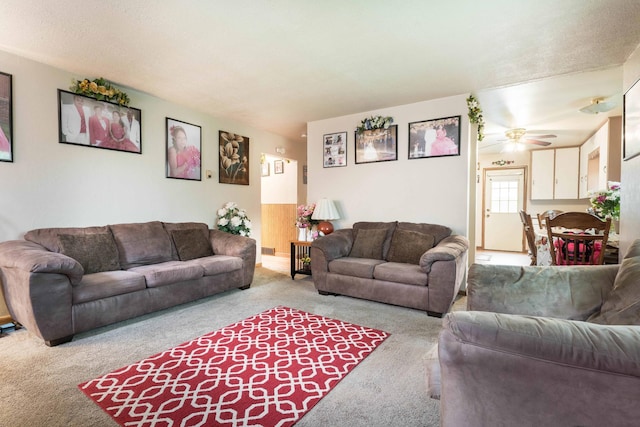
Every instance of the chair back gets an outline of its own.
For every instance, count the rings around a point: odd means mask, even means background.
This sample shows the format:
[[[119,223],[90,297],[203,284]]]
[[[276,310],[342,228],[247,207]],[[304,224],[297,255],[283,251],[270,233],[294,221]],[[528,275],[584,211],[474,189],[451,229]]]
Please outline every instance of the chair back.
[[[531,265],[537,265],[537,247],[535,243],[535,234],[533,228],[531,216],[523,210],[520,210],[519,212],[521,220],[523,224],[523,228],[525,236],[527,241],[529,252],[531,259]]]
[[[548,216],[552,218],[559,214],[564,212],[561,210],[547,210],[547,211],[540,213],[537,214],[537,218],[538,220],[539,226],[541,229],[545,227],[545,220]]]
[[[592,265],[603,264],[606,246],[610,229],[611,219],[603,220],[594,215],[584,212],[565,212],[545,219],[551,256],[552,265]]]

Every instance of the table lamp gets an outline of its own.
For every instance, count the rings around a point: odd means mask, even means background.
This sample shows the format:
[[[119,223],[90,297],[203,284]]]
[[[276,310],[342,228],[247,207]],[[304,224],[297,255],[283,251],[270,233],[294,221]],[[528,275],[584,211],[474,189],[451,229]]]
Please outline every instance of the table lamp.
[[[310,219],[322,221],[317,225],[317,230],[325,235],[332,233],[334,229],[333,226],[329,221],[332,220],[340,219],[340,216],[333,201],[325,198],[322,198],[317,202],[313,213]]]

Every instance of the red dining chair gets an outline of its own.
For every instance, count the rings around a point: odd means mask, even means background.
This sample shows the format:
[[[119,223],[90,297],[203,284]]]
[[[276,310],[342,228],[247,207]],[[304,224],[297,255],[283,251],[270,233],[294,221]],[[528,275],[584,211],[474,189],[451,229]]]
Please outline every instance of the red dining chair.
[[[549,242],[553,242],[550,247],[552,265],[596,265],[604,263],[605,248],[608,240],[611,219],[603,220],[594,215],[583,212],[566,212],[545,219]]]

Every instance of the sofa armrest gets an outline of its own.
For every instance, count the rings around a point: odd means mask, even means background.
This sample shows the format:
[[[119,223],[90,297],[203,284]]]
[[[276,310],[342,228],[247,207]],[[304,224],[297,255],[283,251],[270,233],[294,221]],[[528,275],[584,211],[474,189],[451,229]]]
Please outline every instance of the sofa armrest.
[[[461,312],[449,313],[445,318],[438,344],[442,386],[442,425],[521,425],[524,419],[527,425],[631,425],[640,415],[640,409],[637,405],[637,394],[640,387],[640,326],[609,326],[559,319],[480,312]]]
[[[313,241],[311,247],[321,251],[326,261],[329,262],[338,258],[348,256],[353,245],[353,233],[352,229],[341,229],[330,234],[317,239]]]
[[[612,288],[619,265],[587,266],[513,266],[474,264],[469,269],[467,288],[467,310],[551,317],[578,320],[586,320],[590,315],[599,310],[604,300]]]
[[[67,276],[72,284],[78,284],[82,279],[84,272],[83,268],[78,261],[63,254],[49,251],[42,246],[32,242],[15,240],[0,243],[0,268],[12,268],[21,270],[30,273],[50,273],[61,274]]]
[[[435,246],[423,254],[420,259],[420,265],[428,274],[431,270],[434,262],[441,261],[450,261],[458,259],[468,251],[469,241],[465,237],[458,235],[452,235],[443,239]]]
[[[233,234],[214,229],[209,230],[210,241],[214,254],[239,257],[243,259],[243,267],[244,273],[243,286],[247,286],[251,284],[253,279],[256,263],[256,240],[251,238]]]

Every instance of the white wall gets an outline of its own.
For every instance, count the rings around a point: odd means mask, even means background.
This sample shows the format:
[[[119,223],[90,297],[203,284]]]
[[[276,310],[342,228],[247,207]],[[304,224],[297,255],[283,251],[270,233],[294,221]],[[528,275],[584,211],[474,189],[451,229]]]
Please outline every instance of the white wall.
[[[297,204],[298,192],[298,184],[297,180],[298,170],[298,163],[297,161],[269,155],[265,155],[265,163],[269,165],[269,175],[261,177],[262,187],[261,200],[263,204]],[[283,161],[283,174],[276,174],[274,170],[274,161]]]
[[[275,153],[276,147],[285,147],[289,158],[305,161],[306,146],[234,121],[216,118],[128,88],[121,87],[131,98],[131,106],[142,110],[142,155],[58,143],[58,113],[57,88],[67,90],[73,78],[95,77],[79,76],[4,52],[0,52],[0,70],[13,75],[13,95],[14,163],[0,162],[0,241],[20,238],[27,230],[43,227],[100,225],[112,223],[156,220],[169,221],[201,221],[213,226],[216,219],[215,211],[227,201],[234,201],[246,209],[255,227],[253,234],[260,248],[260,153]],[[202,129],[202,182],[165,178],[165,117],[200,125]],[[250,186],[218,184],[218,130],[234,132],[250,138]],[[212,179],[206,179],[205,170],[213,171]]]
[[[469,123],[467,114],[466,95],[451,97],[365,112],[308,123],[307,134],[307,149],[309,181],[307,199],[312,202],[324,197],[336,200],[342,219],[332,222],[335,228],[346,228],[359,221],[402,221],[435,223],[451,227],[456,234],[468,235],[468,183],[470,171],[469,158]],[[408,123],[447,117],[461,115],[461,156],[418,159],[408,160]],[[392,116],[398,127],[398,160],[378,163],[355,164],[355,151],[354,132],[361,120],[372,115]],[[347,167],[323,168],[323,134],[347,131]]]
[[[621,188],[620,243],[621,252],[624,254],[633,240],[640,238],[640,156],[622,162],[621,173]],[[640,47],[638,47],[625,64],[623,68],[623,93],[629,90],[634,83],[640,79]]]

